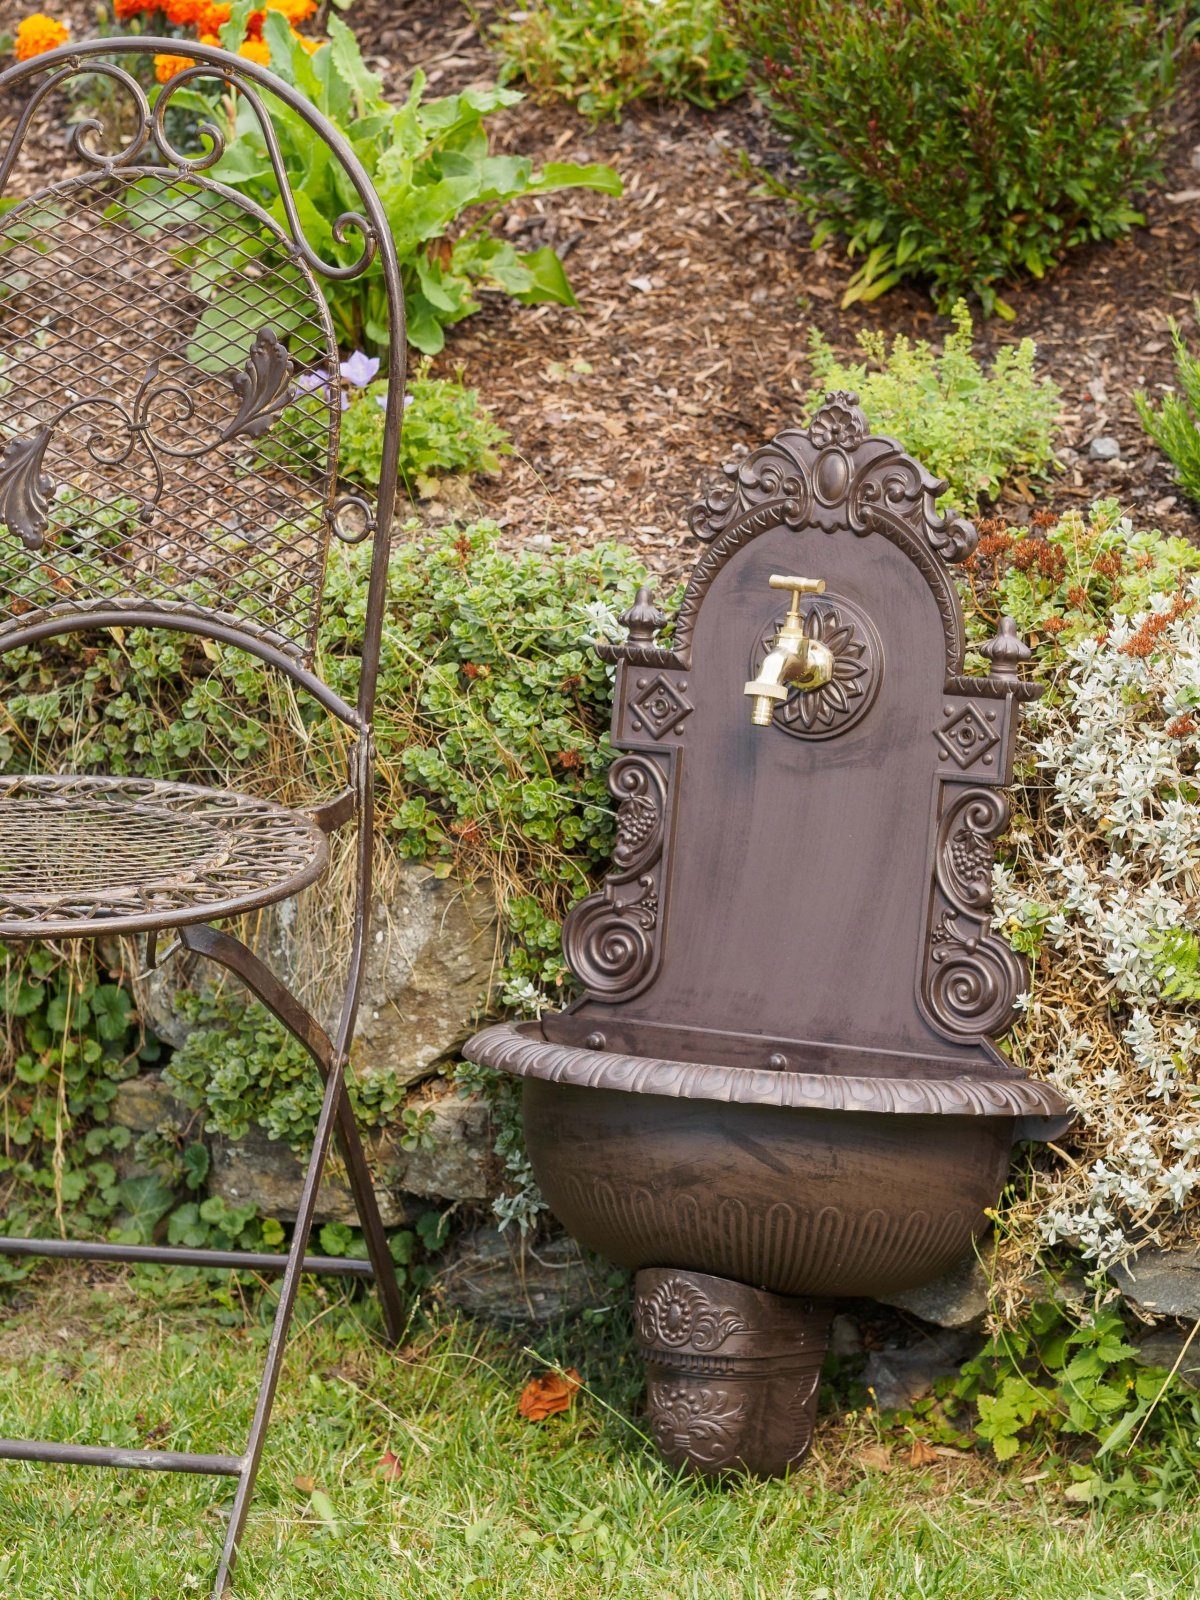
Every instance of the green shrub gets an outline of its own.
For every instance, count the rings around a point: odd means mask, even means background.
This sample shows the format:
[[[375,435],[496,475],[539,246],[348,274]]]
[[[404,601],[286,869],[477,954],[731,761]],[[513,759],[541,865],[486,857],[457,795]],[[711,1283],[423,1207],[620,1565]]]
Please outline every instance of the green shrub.
[[[968,307],[960,300],[952,310],[954,325],[939,356],[927,342],[897,337],[889,349],[882,333],[864,330],[857,339],[867,359],[863,364],[844,365],[815,330],[811,337],[811,361],[817,384],[809,404],[818,404],[827,389],[847,389],[857,392],[873,430],[897,437],[920,462],[949,485],[942,501],[974,513],[982,497],[995,499],[1005,479],[1019,473],[1043,474],[1053,459],[1054,422],[1062,399],[1052,380],[1034,377],[1035,346],[1029,338],[999,351],[988,373],[972,353],[973,329]]]
[[[1200,362],[1188,349],[1179,326],[1172,318],[1170,328],[1174,349],[1175,371],[1181,393],[1167,394],[1157,410],[1144,390],[1134,394],[1134,402],[1145,431],[1154,443],[1173,463],[1179,484],[1190,499],[1200,502]],[[1200,301],[1196,302],[1197,315],[1200,316]]]
[[[941,304],[970,289],[988,309],[1005,310],[996,288],[1023,270],[1039,277],[1075,244],[1120,236],[1139,220],[1134,197],[1158,176],[1164,116],[1174,88],[1174,55],[1184,19],[1178,0],[945,0],[729,0],[739,36],[751,55],[753,73],[785,132],[792,138],[797,171],[782,187],[818,226],[814,243],[838,232],[852,255],[864,257],[845,299],[873,299],[904,277],[925,277]]]
[[[498,471],[501,456],[511,452],[508,436],[479,398],[478,391],[463,384],[461,370],[456,380],[430,377],[422,370],[407,381],[398,474],[410,493],[429,494],[438,476],[455,472],[486,476]],[[346,407],[341,416],[338,469],[340,476],[374,486],[380,479],[386,418],[382,407],[388,384],[374,377],[380,363],[357,351],[342,367]],[[299,393],[258,448],[263,462],[306,463],[315,471],[322,469],[323,424],[327,415],[325,399],[319,392]]]
[[[438,100],[423,101],[425,75],[415,72],[407,102],[397,109],[382,97],[382,81],[366,68],[353,33],[336,17],[330,18],[330,41],[310,57],[280,12],[267,12],[263,30],[274,72],[298,90],[344,134],[374,184],[389,222],[402,268],[410,344],[432,354],[443,347],[445,329],[479,310],[479,289],[501,290],[526,303],[576,303],[559,259],[549,247],[522,254],[490,230],[495,215],[509,202],[580,185],[617,195],[621,182],[608,166],[549,163],[537,173],[528,157],[491,155],[486,118],[521,97],[503,88],[474,88]],[[362,239],[352,228],[343,240],[334,236],[336,220],[359,202],[332,151],[301,117],[279,102],[272,104],[276,134],[308,244],[326,261],[351,266],[361,255]],[[231,263],[243,280],[248,244],[240,225],[231,232],[222,226],[196,250],[195,268],[209,303],[193,353],[202,356],[206,336],[213,342],[215,366],[227,368],[236,356],[233,346],[249,322],[246,283],[240,282],[232,316],[225,300]],[[332,312],[337,342],[342,349],[382,348],[389,337],[382,269],[378,257],[352,280],[320,279]],[[211,176],[244,193],[287,226],[262,132],[250,107],[241,99],[233,136]],[[183,90],[173,105],[222,124],[227,114],[198,91]],[[241,42],[249,6],[242,4],[220,36],[233,49]],[[265,287],[274,321],[282,322],[278,282]],[[219,205],[219,197],[200,192],[193,203]]]
[[[682,99],[709,108],[738,95],[743,87],[746,59],[729,37],[720,0],[539,0],[509,20],[498,30],[497,40],[505,62],[504,78],[523,77],[540,95],[567,98],[589,117],[619,116],[625,105],[642,98]]]

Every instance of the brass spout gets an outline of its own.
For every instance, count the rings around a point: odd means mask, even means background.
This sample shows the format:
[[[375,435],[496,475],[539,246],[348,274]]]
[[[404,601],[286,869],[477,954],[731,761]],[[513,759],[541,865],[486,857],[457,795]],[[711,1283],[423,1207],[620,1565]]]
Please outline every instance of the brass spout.
[[[825,581],[772,575],[769,580],[771,588],[791,589],[792,598],[789,610],[772,647],[762,662],[756,679],[746,683],[743,693],[753,699],[751,721],[754,726],[769,726],[777,704],[786,700],[793,686],[805,691],[814,690],[829,682],[833,672],[833,657],[827,646],[806,636],[799,610],[800,596],[806,593],[821,594],[825,589]]]

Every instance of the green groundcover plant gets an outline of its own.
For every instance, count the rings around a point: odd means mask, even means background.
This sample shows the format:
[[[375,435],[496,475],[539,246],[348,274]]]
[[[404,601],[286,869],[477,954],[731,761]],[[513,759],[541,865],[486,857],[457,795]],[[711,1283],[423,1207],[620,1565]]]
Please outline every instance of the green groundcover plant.
[[[445,330],[480,309],[480,290],[502,291],[525,303],[576,303],[560,261],[549,247],[523,253],[491,230],[495,215],[508,203],[577,186],[618,195],[621,181],[609,166],[551,162],[536,171],[529,157],[491,154],[486,118],[521,98],[506,88],[475,87],[437,100],[425,100],[425,76],[417,70],[404,105],[394,106],[383,97],[382,80],[366,67],[352,31],[336,15],[329,20],[330,41],[310,56],[280,13],[268,12],[263,26],[273,72],[299,91],[342,132],[368,173],[387,216],[402,268],[410,344],[432,354],[443,347]],[[339,238],[336,219],[362,204],[331,149],[298,114],[278,102],[272,106],[275,128],[301,225],[310,246],[326,261],[349,267],[362,253],[362,238],[352,229]],[[224,125],[228,144],[211,175],[257,201],[286,228],[286,220],[261,128],[244,100],[232,115],[227,101],[217,107],[199,91],[182,90],[173,105]],[[230,326],[254,324],[243,282],[231,312],[222,299],[231,262],[244,274],[253,242],[220,228],[197,249],[196,280],[209,301],[207,324],[222,367],[230,365]],[[389,339],[382,271],[378,258],[353,279],[323,279],[340,348],[379,350]],[[243,0],[221,32],[222,43],[238,48],[251,7]],[[277,287],[265,285],[271,321],[287,323]],[[206,327],[202,324],[196,342],[203,347]]]
[[[641,98],[682,99],[708,109],[741,93],[747,60],[731,39],[721,0],[538,0],[530,7],[510,16],[496,33],[506,79],[523,77],[540,96],[565,98],[590,118],[618,117],[625,106]]]
[[[1174,360],[1178,391],[1166,394],[1157,407],[1145,391],[1135,393],[1134,402],[1145,431],[1155,444],[1173,463],[1180,486],[1191,500],[1200,502],[1200,361],[1192,354],[1176,321],[1172,318],[1169,325],[1174,348]],[[1196,302],[1196,313],[1200,318],[1200,301]]]
[[[995,499],[1005,479],[1044,476],[1053,460],[1053,438],[1062,396],[1051,379],[1034,376],[1036,349],[1030,338],[1000,349],[989,371],[973,356],[973,322],[964,301],[952,308],[953,326],[939,355],[928,342],[897,336],[889,349],[884,334],[866,329],[857,338],[867,360],[858,365],[841,362],[817,330],[811,334],[811,365],[818,384],[808,402],[817,405],[826,390],[845,389],[857,392],[873,430],[901,439],[916,458],[948,483],[942,502],[973,513],[983,498]]]
[[[737,34],[751,56],[751,72],[792,145],[795,168],[775,182],[816,224],[815,244],[836,233],[861,262],[849,285],[845,302],[873,299],[907,276],[925,279],[942,305],[969,290],[990,310],[1007,311],[998,290],[1021,272],[1040,277],[1075,244],[1119,237],[1141,220],[1136,197],[1156,180],[1185,8],[1173,0],[910,0],[729,0]]]

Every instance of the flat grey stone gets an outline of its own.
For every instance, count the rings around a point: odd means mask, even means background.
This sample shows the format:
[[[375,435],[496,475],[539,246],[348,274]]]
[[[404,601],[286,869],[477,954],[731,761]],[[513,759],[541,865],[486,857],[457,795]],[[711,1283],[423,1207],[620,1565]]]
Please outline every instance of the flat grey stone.
[[[1166,1248],[1149,1246],[1123,1261],[1114,1264],[1109,1270],[1125,1298],[1141,1310],[1156,1316],[1176,1317],[1194,1322],[1200,1317],[1200,1241],[1186,1241],[1176,1246]]]
[[[486,894],[450,879],[437,878],[425,867],[407,863],[400,870],[399,886],[386,905],[378,906],[372,919],[367,961],[352,1057],[357,1072],[385,1072],[404,1085],[425,1078],[470,1035],[488,996],[496,955],[496,907]]]
[[[1121,448],[1119,442],[1111,436],[1099,436],[1091,441],[1089,448],[1089,454],[1092,459],[1098,461],[1113,461],[1119,459],[1121,455]]]
[[[988,1304],[988,1279],[976,1255],[972,1250],[943,1276],[924,1286],[881,1298],[883,1303],[908,1311],[924,1320],[946,1328],[966,1327],[979,1321],[986,1312]]]
[[[402,1148],[399,1129],[364,1131],[364,1144],[385,1226],[400,1226],[425,1207],[417,1202],[486,1200],[495,1192],[493,1138],[488,1107],[479,1097],[464,1098],[448,1087],[444,1095],[419,1107],[427,1113],[423,1146],[410,1151]],[[218,1137],[214,1140],[208,1191],[234,1205],[254,1204],[263,1214],[288,1222],[295,1217],[304,1177],[304,1158],[295,1154],[286,1143],[269,1139],[261,1130],[253,1129],[239,1141]],[[358,1220],[349,1188],[340,1175],[324,1180],[318,1200],[319,1220],[355,1225]]]
[[[488,998],[496,950],[496,911],[491,897],[483,891],[435,875],[421,864],[403,863],[397,868],[389,900],[376,902],[371,918],[358,1020],[352,1050],[356,1070],[387,1073],[404,1085],[427,1077],[469,1037]],[[186,1017],[188,993],[232,981],[199,958],[181,951],[156,971],[135,982],[136,1001],[146,1023],[156,1035],[178,1049],[194,1028]],[[299,930],[295,902],[287,902],[269,917],[263,953],[274,970],[287,982],[310,976],[312,934]],[[332,1032],[336,1016],[318,1018]]]
[[[929,1392],[938,1378],[956,1373],[967,1356],[980,1342],[961,1330],[945,1330],[907,1347],[887,1347],[869,1354],[861,1380],[873,1393],[875,1406],[882,1411],[907,1409]]]
[[[832,1320],[829,1345],[830,1354],[839,1357],[846,1357],[860,1354],[863,1349],[862,1335],[858,1324],[853,1317],[840,1312]]]
[[[531,1245],[514,1227],[501,1231],[497,1225],[484,1225],[456,1240],[436,1281],[436,1289],[448,1304],[472,1316],[503,1324],[542,1324],[577,1313],[586,1307],[609,1303],[604,1274],[590,1266],[573,1240],[563,1234]]]
[[[155,1175],[155,1163],[139,1159],[137,1144],[143,1136],[161,1131],[173,1140],[181,1135],[185,1143],[205,1143],[204,1112],[190,1107],[176,1096],[158,1071],[145,1071],[120,1083],[109,1109],[109,1120],[112,1125],[126,1128],[133,1137],[123,1150],[112,1152],[110,1158],[120,1180]]]
[[[1154,1330],[1137,1344],[1136,1360],[1143,1366],[1163,1367],[1167,1372],[1175,1371],[1175,1381],[1200,1390],[1200,1334],[1188,1341],[1188,1333],[1174,1328],[1163,1327]]]

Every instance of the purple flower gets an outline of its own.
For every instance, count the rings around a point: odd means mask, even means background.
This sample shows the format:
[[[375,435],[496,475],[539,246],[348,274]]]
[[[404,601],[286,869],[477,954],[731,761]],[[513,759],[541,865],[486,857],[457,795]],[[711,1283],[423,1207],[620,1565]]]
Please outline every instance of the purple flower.
[[[373,381],[379,371],[380,363],[379,358],[370,358],[360,351],[355,351],[352,356],[340,364],[340,375],[343,380],[357,388],[365,388]]]
[[[302,373],[295,379],[295,393],[300,394],[312,393],[322,388],[328,397],[330,378],[329,373],[323,369],[318,369],[311,372]]]

